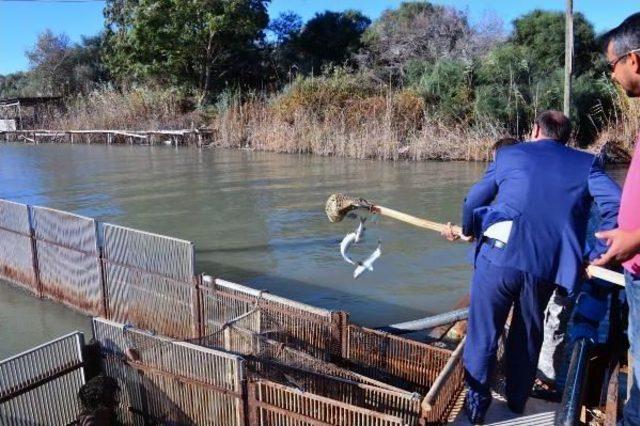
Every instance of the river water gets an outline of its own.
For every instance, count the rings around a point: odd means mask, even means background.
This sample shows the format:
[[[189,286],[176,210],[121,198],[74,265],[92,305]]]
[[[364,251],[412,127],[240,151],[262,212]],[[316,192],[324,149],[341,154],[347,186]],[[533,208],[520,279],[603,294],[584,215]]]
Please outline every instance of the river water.
[[[471,270],[467,258],[468,247],[463,243],[448,243],[431,231],[425,231],[384,218],[368,225],[364,241],[351,253],[357,258],[365,258],[381,240],[384,254],[375,264],[375,271],[353,280],[353,269],[339,257],[339,240],[358,225],[352,220],[331,225],[326,218],[323,207],[329,193],[343,192],[373,200],[379,204],[436,221],[459,221],[461,200],[469,186],[483,174],[485,164],[461,162],[388,162],[274,154],[235,150],[128,146],[80,145],[42,145],[0,144],[0,198],[61,209],[118,224],[194,241],[196,249],[196,270],[317,306],[350,312],[352,320],[372,327],[447,311],[467,291]],[[0,285],[0,359],[75,329],[89,331],[89,319],[50,301],[42,301],[7,285]]]

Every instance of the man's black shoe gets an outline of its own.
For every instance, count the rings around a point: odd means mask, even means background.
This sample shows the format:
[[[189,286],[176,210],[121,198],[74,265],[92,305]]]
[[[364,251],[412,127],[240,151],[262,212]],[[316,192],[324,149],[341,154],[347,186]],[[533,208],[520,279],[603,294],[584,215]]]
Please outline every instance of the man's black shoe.
[[[531,393],[531,397],[534,398],[558,403],[561,402],[562,394],[552,386],[536,381],[533,386]]]

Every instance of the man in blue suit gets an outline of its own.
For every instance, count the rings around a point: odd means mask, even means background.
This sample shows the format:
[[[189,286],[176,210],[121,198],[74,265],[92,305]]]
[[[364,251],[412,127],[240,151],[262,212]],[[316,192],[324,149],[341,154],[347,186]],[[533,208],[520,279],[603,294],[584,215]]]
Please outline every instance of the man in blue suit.
[[[568,118],[558,111],[544,111],[535,120],[532,133],[533,142],[504,147],[498,151],[494,162],[489,165],[482,179],[470,189],[463,206],[462,231],[465,237],[474,237],[477,242],[466,343],[463,358],[469,390],[465,406],[469,418],[474,424],[482,423],[491,400],[490,381],[495,366],[497,345],[510,309],[515,307],[506,344],[506,395],[509,408],[516,413],[522,413],[534,381],[543,332],[543,312],[556,284],[571,292],[583,277],[583,252],[590,209],[593,201],[598,205],[602,226],[608,229],[615,226],[619,204],[619,187],[602,169],[594,156],[565,146],[571,134],[571,126]]]

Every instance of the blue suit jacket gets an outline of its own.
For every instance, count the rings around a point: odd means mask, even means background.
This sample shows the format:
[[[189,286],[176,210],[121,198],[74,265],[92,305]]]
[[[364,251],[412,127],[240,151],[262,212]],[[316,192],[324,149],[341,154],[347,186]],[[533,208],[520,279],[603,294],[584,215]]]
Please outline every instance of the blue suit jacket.
[[[596,202],[601,220],[600,229],[611,229],[617,226],[617,216],[621,192],[620,188],[604,171],[599,161],[593,155],[570,148],[552,140],[543,140],[500,148],[495,161],[489,165],[483,178],[470,189],[463,206],[462,228],[464,234],[480,238],[487,227],[499,221],[512,220],[513,224],[508,244],[503,249],[485,250],[484,254],[492,263],[525,271],[543,280],[561,285],[571,291],[581,279],[586,232],[592,202]],[[600,242],[590,257],[595,257],[607,248]]]

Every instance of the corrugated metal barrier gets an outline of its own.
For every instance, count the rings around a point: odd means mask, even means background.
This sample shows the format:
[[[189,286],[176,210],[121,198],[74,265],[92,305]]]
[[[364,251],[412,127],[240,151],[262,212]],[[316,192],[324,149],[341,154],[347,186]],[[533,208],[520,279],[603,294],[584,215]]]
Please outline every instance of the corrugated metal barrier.
[[[96,224],[94,219],[43,207],[30,207],[31,217],[36,244],[38,272],[43,295],[90,315],[102,315],[104,301]]]
[[[79,407],[76,395],[81,386],[85,383],[82,350],[84,343],[83,333],[74,332],[4,360],[0,364],[0,425],[64,425],[75,421],[79,411]]]
[[[35,249],[33,245],[28,206],[23,204],[16,203],[5,200],[0,200],[0,276],[5,279],[24,288],[34,294],[41,295],[36,276]]]
[[[198,336],[197,318],[194,318],[196,284],[194,276],[194,248],[191,242],[104,223],[102,227],[104,240],[103,261],[108,298],[107,305],[108,313],[107,317],[116,321],[132,323],[141,328],[155,331],[171,337],[186,338]]]

